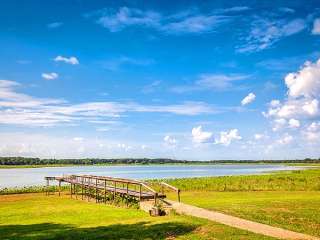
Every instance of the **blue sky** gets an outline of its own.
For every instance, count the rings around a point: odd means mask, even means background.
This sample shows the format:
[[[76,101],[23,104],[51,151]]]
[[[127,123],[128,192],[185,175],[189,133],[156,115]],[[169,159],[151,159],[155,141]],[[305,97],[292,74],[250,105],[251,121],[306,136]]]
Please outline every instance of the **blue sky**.
[[[131,1],[2,1],[0,19],[0,156],[75,157],[164,157],[200,160],[229,159],[286,159],[310,157],[319,157],[320,151],[320,49],[320,5],[317,1]]]

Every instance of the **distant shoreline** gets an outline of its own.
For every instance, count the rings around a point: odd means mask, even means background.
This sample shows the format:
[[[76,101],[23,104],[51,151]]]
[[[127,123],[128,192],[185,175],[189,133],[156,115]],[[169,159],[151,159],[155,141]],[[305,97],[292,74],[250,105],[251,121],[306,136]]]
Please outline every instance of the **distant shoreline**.
[[[181,160],[165,158],[92,158],[70,159],[46,159],[23,157],[0,157],[0,169],[17,168],[33,168],[56,167],[84,166],[111,166],[134,165],[165,165],[163,164],[172,165],[198,165],[237,164],[291,164],[295,165],[312,164],[320,164],[320,159],[311,159],[311,158],[291,160],[213,160],[205,161],[201,160],[197,161],[193,160]]]
[[[30,168],[43,168],[64,167],[95,167],[116,166],[154,166],[161,165],[159,166],[168,165],[255,165],[267,165],[274,164],[293,166],[304,166],[309,167],[316,166],[314,167],[320,166],[320,163],[297,163],[275,162],[236,162],[224,163],[216,162],[218,163],[210,162],[201,162],[197,163],[191,162],[189,163],[149,163],[145,164],[139,163],[126,163],[120,164],[116,163],[112,163],[106,164],[108,163],[100,164],[62,164],[30,165],[0,165],[0,170],[3,169],[9,169]]]

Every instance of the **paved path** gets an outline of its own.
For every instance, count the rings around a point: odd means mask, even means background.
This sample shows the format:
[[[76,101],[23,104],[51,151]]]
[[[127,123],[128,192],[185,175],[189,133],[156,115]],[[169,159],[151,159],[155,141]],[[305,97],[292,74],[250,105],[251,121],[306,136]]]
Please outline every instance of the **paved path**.
[[[167,200],[165,201],[169,202],[172,206],[172,207],[177,213],[189,215],[210,220],[224,224],[230,226],[241,229],[268,236],[273,237],[280,239],[295,240],[320,240],[319,238],[287,230],[275,227],[270,226],[265,224],[258,223],[240,218],[221,213],[204,209],[190,205]]]

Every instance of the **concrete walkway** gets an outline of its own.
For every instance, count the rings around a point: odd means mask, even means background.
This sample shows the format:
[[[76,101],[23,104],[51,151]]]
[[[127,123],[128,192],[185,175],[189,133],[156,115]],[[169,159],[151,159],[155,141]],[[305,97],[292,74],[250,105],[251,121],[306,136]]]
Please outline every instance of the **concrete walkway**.
[[[204,209],[190,205],[173,201],[165,200],[171,204],[173,209],[178,213],[207,219],[233,227],[268,236],[273,237],[280,239],[295,240],[320,240],[319,238],[287,230],[275,227],[270,226],[265,224],[258,223],[240,218],[221,213]]]

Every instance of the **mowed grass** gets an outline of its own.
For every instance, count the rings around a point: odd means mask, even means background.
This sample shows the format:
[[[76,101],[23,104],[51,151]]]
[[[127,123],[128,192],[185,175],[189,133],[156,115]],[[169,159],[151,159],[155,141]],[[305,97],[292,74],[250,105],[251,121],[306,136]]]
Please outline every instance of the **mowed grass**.
[[[217,177],[169,180],[168,182],[182,189],[181,196],[182,202],[201,207],[222,212],[243,218],[287,229],[320,237],[320,169],[312,169],[299,171],[283,172],[265,175],[245,176]],[[169,197],[175,200],[177,195],[170,193]]]
[[[187,216],[180,216],[173,214],[169,216],[159,217],[151,217],[146,213],[139,210],[120,208],[103,204],[89,203],[85,201],[72,199],[67,194],[60,197],[56,195],[46,196],[38,193],[34,194],[4,195],[0,197],[0,239],[28,239],[32,240],[47,239],[123,239],[158,239],[156,240],[166,239],[273,239],[271,238],[240,230],[216,223]]]
[[[269,192],[265,191],[257,192],[209,192],[190,191],[186,192],[182,192],[181,196],[182,202],[204,208],[221,212],[262,223],[316,236],[320,236],[320,192],[300,191],[275,191]],[[174,199],[175,195],[170,197]]]

